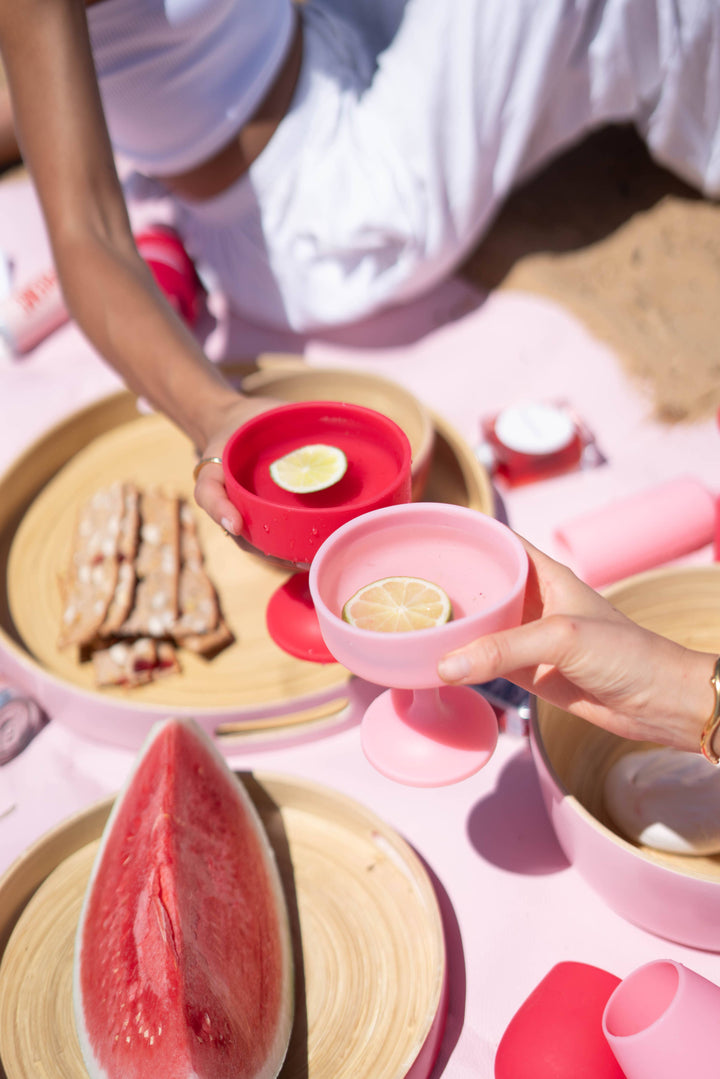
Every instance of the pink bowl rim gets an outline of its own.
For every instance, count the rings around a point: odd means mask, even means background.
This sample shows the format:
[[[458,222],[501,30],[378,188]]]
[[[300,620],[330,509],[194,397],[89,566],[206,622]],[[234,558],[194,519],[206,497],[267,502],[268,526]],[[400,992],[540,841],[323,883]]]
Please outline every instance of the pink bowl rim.
[[[660,862],[649,853],[634,845],[597,819],[567,787],[560,779],[549,758],[547,750],[540,733],[537,700],[534,696],[531,701],[530,738],[533,754],[537,753],[551,782],[564,801],[583,823],[592,828],[597,834],[607,839],[620,851],[642,862],[656,871],[674,876],[682,880],[702,885],[720,886],[720,880],[715,877],[705,876],[699,873],[687,874],[672,866]]]
[[[501,522],[477,509],[448,503],[428,502],[414,502],[405,504],[382,507],[357,517],[336,529],[320,546],[310,568],[310,586],[315,605],[329,618],[340,626],[347,636],[364,640],[372,631],[357,628],[344,621],[323,600],[318,582],[319,566],[335,545],[343,540],[346,535],[359,527],[368,527],[385,518],[398,518],[401,522],[410,515],[423,518],[429,510],[434,511],[441,509],[458,519],[475,520],[480,517],[490,530],[503,535],[518,554],[518,572],[511,586],[501,600],[483,612],[483,617],[513,602],[526,587],[528,566],[527,554],[522,544],[514,532]],[[433,635],[455,635],[458,623],[451,621],[432,629]],[[399,631],[392,635],[394,639],[417,641],[417,634],[413,631]],[[388,635],[377,633],[384,638]]]
[[[367,419],[378,429],[383,429],[392,439],[401,453],[401,460],[396,474],[386,487],[363,502],[356,503],[353,511],[356,516],[371,511],[377,503],[392,498],[403,486],[407,478],[411,477],[412,451],[408,436],[394,420],[371,408],[346,402],[314,401],[283,404],[254,416],[234,432],[227,441],[223,453],[223,470],[228,494],[232,500],[232,490],[241,491],[246,504],[258,511],[277,510],[282,511],[288,509],[285,504],[257,496],[236,479],[229,468],[229,458],[233,448],[248,431],[260,426],[271,417],[277,417],[279,413],[283,414],[304,412],[340,415],[344,414]],[[321,516],[330,517],[343,512],[342,507],[307,507],[299,505],[292,507],[292,513],[301,519]]]

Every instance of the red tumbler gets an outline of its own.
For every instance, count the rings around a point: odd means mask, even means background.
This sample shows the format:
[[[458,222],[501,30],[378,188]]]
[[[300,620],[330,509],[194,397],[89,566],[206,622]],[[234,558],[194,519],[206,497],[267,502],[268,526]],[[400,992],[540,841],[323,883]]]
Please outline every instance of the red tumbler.
[[[158,285],[174,308],[189,326],[194,326],[199,318],[204,290],[193,262],[175,230],[165,225],[153,225],[145,228],[134,237],[139,251],[151,270]]]
[[[624,1075],[603,1033],[602,1018],[607,1001],[620,982],[619,978],[599,968],[579,962],[562,962],[553,967],[525,1001],[510,1022],[499,1044],[495,1060],[495,1079],[579,1079],[582,1075],[598,1079],[624,1079]]]

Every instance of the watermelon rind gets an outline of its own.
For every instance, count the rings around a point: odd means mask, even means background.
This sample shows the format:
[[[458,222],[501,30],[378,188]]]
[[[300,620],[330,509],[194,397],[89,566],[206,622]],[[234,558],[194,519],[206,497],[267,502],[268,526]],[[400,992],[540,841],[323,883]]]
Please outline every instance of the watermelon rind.
[[[152,728],[114,805],[104,828],[83,901],[75,941],[73,976],[73,1004],[79,1045],[90,1079],[276,1079],[285,1060],[294,1018],[294,977],[289,914],[276,858],[260,816],[241,780],[232,771],[209,736],[191,719],[163,719]],[[149,851],[153,854],[146,879],[134,879]],[[173,754],[192,758],[195,770],[172,763]],[[166,774],[150,772],[159,760],[167,763]],[[250,852],[242,865],[239,850]],[[246,986],[254,979],[263,989]],[[172,803],[183,792],[183,803]]]

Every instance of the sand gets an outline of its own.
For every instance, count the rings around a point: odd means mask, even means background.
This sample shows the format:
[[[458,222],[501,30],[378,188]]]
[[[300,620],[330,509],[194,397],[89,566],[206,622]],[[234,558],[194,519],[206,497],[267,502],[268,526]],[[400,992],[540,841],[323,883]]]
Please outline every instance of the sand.
[[[708,201],[651,161],[638,137],[628,127],[602,130],[560,158],[511,197],[484,241],[476,249],[463,271],[469,279],[486,288],[519,289],[541,294],[563,304],[615,350],[629,376],[646,396],[656,419],[669,423],[687,423],[706,418],[720,408],[720,341],[717,306],[720,301],[720,204]]]

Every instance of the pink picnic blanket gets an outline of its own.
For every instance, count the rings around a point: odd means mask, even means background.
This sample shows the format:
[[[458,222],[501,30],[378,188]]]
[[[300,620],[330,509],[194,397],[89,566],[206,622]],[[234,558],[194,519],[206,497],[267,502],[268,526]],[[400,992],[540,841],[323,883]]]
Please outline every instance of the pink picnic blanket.
[[[294,746],[249,748],[233,762],[239,767],[292,774],[335,787],[373,809],[411,842],[425,861],[437,885],[446,928],[450,981],[448,1023],[434,1079],[492,1079],[495,1049],[514,1012],[555,963],[569,959],[593,963],[621,977],[651,959],[672,957],[720,983],[720,958],[657,939],[617,917],[566,862],[544,813],[526,739],[504,734],[490,764],[475,777],[452,787],[430,790],[403,788],[376,774],[362,756],[357,726],[312,742]],[[654,422],[642,393],[624,375],[616,356],[556,303],[510,290],[483,296],[460,282],[451,281],[421,302],[322,339],[298,340],[279,336],[229,318],[220,297],[210,296],[216,319],[205,337],[209,354],[242,359],[267,350],[300,351],[311,365],[362,367],[400,381],[455,426],[472,446],[478,441],[481,417],[520,399],[567,399],[593,433],[605,462],[600,466],[500,493],[499,510],[514,528],[551,553],[558,554],[555,529],[568,520],[677,477],[691,476],[713,491],[720,485],[720,435],[715,420],[668,428]],[[52,721],[20,756],[0,769],[0,873],[39,836],[71,813],[116,790],[132,765],[131,752],[89,742]],[[121,385],[70,323],[22,358],[0,368],[0,469],[51,424]],[[50,253],[30,184],[20,181],[0,186],[0,249],[11,258],[17,283],[47,267]],[[713,548],[706,542],[683,558],[709,563]]]

